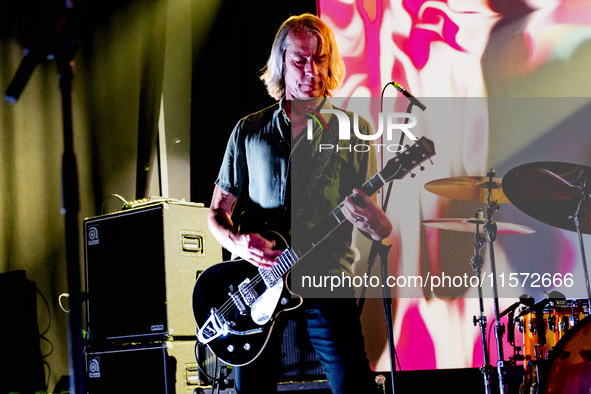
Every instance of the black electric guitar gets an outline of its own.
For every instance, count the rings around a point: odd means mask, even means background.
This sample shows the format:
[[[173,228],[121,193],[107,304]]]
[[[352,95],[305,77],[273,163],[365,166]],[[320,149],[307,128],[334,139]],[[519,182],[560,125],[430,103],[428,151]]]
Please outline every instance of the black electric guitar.
[[[285,279],[292,267],[343,222],[347,220],[341,210],[343,202],[332,211],[330,215],[301,240],[298,237],[298,250],[288,247],[276,259],[277,263],[272,269],[258,268],[244,260],[235,260],[218,263],[205,270],[198,278],[193,291],[193,311],[197,326],[197,339],[202,344],[207,344],[213,353],[225,363],[236,366],[248,364],[258,356],[265,346],[272,330],[275,318],[281,312],[298,307],[303,302],[301,298],[290,293]],[[403,178],[413,169],[435,154],[433,142],[423,137],[414,144],[388,161],[384,168],[359,188],[370,197],[391,180]]]

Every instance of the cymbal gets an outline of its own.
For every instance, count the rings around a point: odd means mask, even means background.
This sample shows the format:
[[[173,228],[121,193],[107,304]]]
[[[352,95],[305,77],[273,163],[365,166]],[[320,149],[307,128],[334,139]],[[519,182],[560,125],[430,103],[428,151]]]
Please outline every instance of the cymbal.
[[[468,218],[469,219],[459,218],[443,218],[441,219],[433,219],[423,220],[422,224],[429,227],[462,232],[474,232],[477,224],[485,225],[486,221],[485,219]],[[497,228],[497,234],[528,234],[536,232],[528,227],[512,223],[496,222]],[[483,232],[482,226],[479,232]]]
[[[445,178],[432,181],[425,184],[425,189],[435,194],[446,197],[459,200],[487,203],[487,198],[489,177],[482,177],[474,176],[472,177],[459,177]],[[503,192],[502,185],[502,178],[492,177],[493,186],[491,192],[491,200],[501,203],[508,203],[509,201]]]
[[[575,164],[556,162],[534,162],[515,167],[508,172],[503,179],[503,189],[511,203],[528,215],[540,221],[555,227],[571,231],[576,231],[576,226],[573,218],[579,209],[580,226],[582,233],[591,234],[591,167]]]

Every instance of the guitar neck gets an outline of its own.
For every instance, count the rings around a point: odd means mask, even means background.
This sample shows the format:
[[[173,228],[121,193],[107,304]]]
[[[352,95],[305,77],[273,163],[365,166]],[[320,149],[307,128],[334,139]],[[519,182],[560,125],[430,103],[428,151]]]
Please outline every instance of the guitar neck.
[[[342,209],[344,204],[344,200],[338,206],[333,209],[331,213],[318,224],[307,234],[302,239],[298,239],[297,245],[298,249],[295,253],[300,259],[320,243],[337,228],[344,222],[347,221]],[[369,196],[372,196],[385,185],[385,181],[379,172],[362,185],[359,189]],[[351,193],[349,196],[357,203],[360,198],[355,193]]]
[[[377,173],[364,183],[359,189],[371,197],[387,183],[394,179],[401,179],[413,169],[425,160],[431,157],[435,154],[434,145],[432,141],[423,137],[413,145],[413,146],[389,160],[383,170]],[[344,204],[344,200],[326,217],[310,231],[302,237],[298,237],[297,245],[297,249],[291,248],[286,249],[277,259],[279,263],[273,269],[273,273],[277,276],[282,276],[286,273],[300,260],[311,251],[347,219],[342,210]],[[361,198],[354,193],[350,195],[354,203],[359,204]]]

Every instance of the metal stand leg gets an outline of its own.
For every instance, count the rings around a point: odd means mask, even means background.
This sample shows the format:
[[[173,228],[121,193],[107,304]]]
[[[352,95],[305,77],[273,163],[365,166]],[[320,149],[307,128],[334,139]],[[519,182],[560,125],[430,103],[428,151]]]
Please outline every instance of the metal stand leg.
[[[489,356],[486,333],[487,329],[487,319],[484,313],[484,303],[483,299],[482,288],[478,286],[480,312],[479,316],[473,316],[474,325],[479,325],[481,333],[483,356],[483,365],[481,368],[481,372],[483,376],[485,389],[485,394],[491,394],[491,382],[490,380],[491,372]],[[475,254],[471,261],[472,268],[477,278],[481,278],[481,272],[483,264],[483,260],[480,255],[480,251],[486,244],[485,238],[480,235],[479,228],[479,224],[476,224],[475,235]],[[480,209],[474,216],[482,215],[482,211]]]
[[[578,236],[581,253],[584,272],[588,304],[587,315],[591,314],[591,288],[590,284],[587,264],[586,257],[582,235],[579,218],[577,213],[574,217],[574,221],[575,223]]]
[[[496,241],[497,229],[496,223],[492,219],[492,215],[499,210],[499,206],[496,201],[491,201],[492,189],[496,184],[492,181],[496,171],[492,170],[487,175],[489,178],[487,200],[487,221],[484,227],[489,247],[492,281],[495,318],[495,333],[498,355],[497,368],[499,379],[499,384],[500,394],[508,393],[508,386],[506,382],[506,375],[502,337],[504,333],[504,327],[500,322],[500,316],[498,296],[497,278],[494,253],[494,242]]]

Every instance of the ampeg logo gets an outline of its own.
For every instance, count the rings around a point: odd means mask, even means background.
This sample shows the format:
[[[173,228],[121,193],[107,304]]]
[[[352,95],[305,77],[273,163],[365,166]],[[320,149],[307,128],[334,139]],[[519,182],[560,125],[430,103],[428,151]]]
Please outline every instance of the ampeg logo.
[[[349,116],[343,111],[335,109],[321,109],[319,113],[315,111],[309,114],[312,118],[307,120],[307,138],[311,141],[313,134],[313,129],[314,121],[326,124],[321,114],[332,114],[336,116],[339,124],[339,140],[351,140],[351,129],[358,139],[365,141],[375,141],[383,137],[388,142],[396,138],[393,134],[394,131],[401,131],[409,138],[413,141],[419,140],[409,129],[413,127],[417,124],[417,120],[416,116],[410,113],[379,113],[378,118],[378,129],[372,134],[367,135],[360,132],[359,127],[359,115],[353,111],[353,127],[351,127]],[[383,149],[395,153],[402,152],[405,148],[399,144],[371,143],[365,144],[358,144],[346,146],[335,146],[331,144],[320,144],[319,151],[326,150],[345,150],[359,152],[367,152],[373,147],[379,152]]]
[[[88,228],[87,237],[87,241],[88,245],[95,245],[99,244],[99,230],[98,225],[93,225],[95,226],[89,226]]]
[[[100,358],[98,357],[94,357],[90,359],[88,363],[88,372],[89,378],[99,378],[101,377],[100,370]]]

